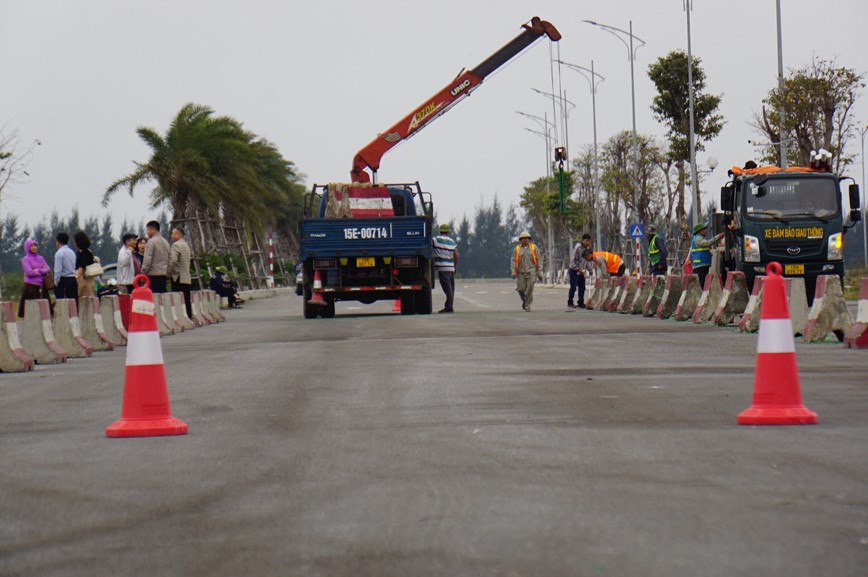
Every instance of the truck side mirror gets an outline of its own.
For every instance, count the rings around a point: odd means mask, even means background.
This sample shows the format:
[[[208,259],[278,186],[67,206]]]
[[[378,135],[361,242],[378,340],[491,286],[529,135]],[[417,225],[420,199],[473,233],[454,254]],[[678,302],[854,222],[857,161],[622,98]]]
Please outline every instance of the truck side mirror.
[[[425,214],[428,215],[432,215],[433,213],[433,203],[430,201],[426,201],[425,203],[424,201],[424,206]]]
[[[849,199],[850,207],[852,211],[857,211],[861,208],[860,196],[860,192],[859,185],[854,183],[849,185]]]
[[[728,186],[722,186],[720,192],[720,205],[722,210],[727,211],[732,211],[731,203],[732,205],[732,188]]]

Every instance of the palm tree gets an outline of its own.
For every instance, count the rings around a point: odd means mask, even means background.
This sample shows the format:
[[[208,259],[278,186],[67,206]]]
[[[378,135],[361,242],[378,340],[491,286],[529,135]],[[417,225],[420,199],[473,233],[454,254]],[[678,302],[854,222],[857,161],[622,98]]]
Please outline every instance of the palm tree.
[[[105,207],[118,189],[127,187],[131,196],[139,184],[154,182],[150,200],[152,208],[167,203],[172,208],[172,225],[183,225],[188,231],[188,239],[194,251],[209,252],[225,243],[224,223],[242,230],[249,223],[252,233],[261,233],[265,227],[277,224],[279,217],[286,215],[284,207],[300,207],[303,192],[292,164],[281,156],[274,145],[245,130],[239,122],[227,116],[215,117],[209,107],[190,103],[180,110],[164,136],[151,128],[139,127],[136,134],[153,150],[150,159],[143,163],[136,162],[136,170],[110,184],[101,200]],[[299,209],[294,219],[301,215]]]

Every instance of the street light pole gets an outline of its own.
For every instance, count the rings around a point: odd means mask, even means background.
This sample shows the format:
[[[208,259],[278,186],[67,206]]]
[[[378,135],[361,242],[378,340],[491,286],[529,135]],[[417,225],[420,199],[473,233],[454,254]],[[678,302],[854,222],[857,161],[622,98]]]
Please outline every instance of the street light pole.
[[[629,21],[629,31],[587,20],[583,21],[600,28],[616,36],[628,48],[628,57],[630,61],[631,89],[632,115],[632,141],[634,168],[633,173],[633,194],[634,216],[642,216],[638,204],[638,197],[639,179],[638,172],[639,156],[636,123],[635,87],[634,63],[636,51],[647,43],[633,34],[632,20]],[[635,263],[637,275],[641,275],[641,250],[640,241],[637,237],[634,246]],[[634,40],[639,43],[634,50]],[[629,42],[625,41],[623,36],[629,37]]]
[[[591,60],[591,69],[561,61],[559,63],[581,74],[589,83],[592,99],[592,114],[594,155],[593,160],[593,181],[592,185],[593,191],[595,219],[596,244],[597,250],[602,250],[600,223],[599,194],[598,153],[596,114],[596,97],[597,85],[606,79],[594,71],[594,61]]]
[[[552,122],[548,121],[547,113],[540,117],[519,111],[515,112],[538,123],[542,122],[543,132],[527,128],[524,129],[545,139],[546,153],[546,187],[547,195],[550,195],[551,176],[552,164],[550,155],[553,151],[550,145],[551,135],[551,130],[556,129],[556,125]],[[546,222],[547,232],[547,258],[549,266],[549,272],[550,282],[554,282],[554,254],[553,250],[554,240],[553,230],[551,216],[547,214]]]
[[[699,217],[701,208],[700,203],[701,194],[699,188],[698,174],[696,164],[695,135],[694,90],[692,64],[693,66],[692,55],[691,30],[690,15],[692,7],[692,0],[686,0],[684,5],[687,17],[688,73],[689,113],[689,146],[692,188],[693,195],[692,208],[692,217],[694,226],[699,223]]]
[[[781,97],[781,102],[783,102],[783,84],[784,80],[782,44],[781,0],[776,0],[777,39],[778,73],[778,86]],[[780,144],[780,167],[784,169],[788,168],[788,160],[787,139],[784,131],[785,109],[782,104],[778,112],[779,116]]]
[[[865,139],[868,132],[868,124],[860,130],[861,134],[861,150],[863,201],[862,217],[863,237],[863,250],[866,268],[868,268],[868,223],[865,222],[868,217],[868,192],[868,186],[866,186],[865,157]]]

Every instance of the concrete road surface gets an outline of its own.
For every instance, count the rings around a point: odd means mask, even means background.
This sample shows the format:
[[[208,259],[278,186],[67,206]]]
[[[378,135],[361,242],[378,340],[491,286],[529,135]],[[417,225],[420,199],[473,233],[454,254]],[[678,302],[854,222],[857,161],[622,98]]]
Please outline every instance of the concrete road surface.
[[[455,315],[407,316],[390,313],[392,303],[339,303],[335,320],[302,320],[300,297],[287,294],[227,312],[228,322],[162,339],[173,414],[190,424],[187,436],[138,439],[106,439],[103,430],[119,416],[124,380],[124,351],[100,353],[59,366],[41,366],[30,374],[0,374],[0,576],[97,576],[614,576],[868,576],[868,351],[850,351],[837,344],[797,345],[804,403],[819,414],[818,426],[738,427],[735,417],[751,403],[757,337],[730,330],[605,313],[564,312],[565,291],[538,287],[533,313],[523,313],[511,282],[459,282]]]

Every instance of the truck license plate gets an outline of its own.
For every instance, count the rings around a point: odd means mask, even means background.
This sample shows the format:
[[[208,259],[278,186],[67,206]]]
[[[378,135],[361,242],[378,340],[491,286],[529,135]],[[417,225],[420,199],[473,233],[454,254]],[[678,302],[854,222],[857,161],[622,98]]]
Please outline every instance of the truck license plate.
[[[375,267],[375,257],[358,257],[356,260],[356,267]]]
[[[785,264],[784,267],[784,275],[804,275],[804,264]]]

